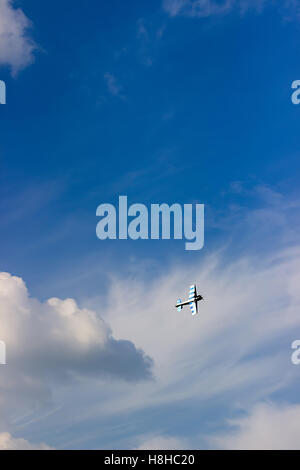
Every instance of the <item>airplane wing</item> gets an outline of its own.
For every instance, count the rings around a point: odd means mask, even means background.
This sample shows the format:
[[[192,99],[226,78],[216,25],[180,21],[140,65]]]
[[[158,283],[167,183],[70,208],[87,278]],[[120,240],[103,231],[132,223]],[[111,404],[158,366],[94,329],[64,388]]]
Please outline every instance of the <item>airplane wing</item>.
[[[195,298],[197,294],[196,289],[196,285],[192,285],[190,288],[189,295],[189,299],[190,303],[189,303],[191,311],[192,311],[192,315],[196,315],[198,313],[197,302],[194,301]]]
[[[196,293],[196,285],[192,285],[190,288],[189,295],[189,300],[190,300],[194,299],[197,294]]]
[[[192,302],[188,305],[190,305],[190,308],[192,312],[192,315],[196,315],[198,313],[198,309],[197,302]]]

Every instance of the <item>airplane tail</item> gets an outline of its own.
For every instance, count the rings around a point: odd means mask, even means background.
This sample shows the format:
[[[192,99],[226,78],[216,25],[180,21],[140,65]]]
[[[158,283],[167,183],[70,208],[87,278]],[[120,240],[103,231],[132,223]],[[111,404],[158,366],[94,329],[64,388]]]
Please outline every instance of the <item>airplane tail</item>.
[[[179,305],[177,308],[177,311],[181,311],[183,308],[183,307]],[[178,299],[177,304],[180,304],[181,303],[181,299]]]

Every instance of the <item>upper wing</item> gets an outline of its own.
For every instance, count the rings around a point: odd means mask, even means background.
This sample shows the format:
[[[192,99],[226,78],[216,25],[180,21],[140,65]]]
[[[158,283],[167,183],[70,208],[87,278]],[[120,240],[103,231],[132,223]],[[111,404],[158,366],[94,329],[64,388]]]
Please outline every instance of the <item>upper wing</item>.
[[[192,285],[190,288],[189,295],[189,300],[190,300],[194,299],[197,294],[196,289],[196,285]]]

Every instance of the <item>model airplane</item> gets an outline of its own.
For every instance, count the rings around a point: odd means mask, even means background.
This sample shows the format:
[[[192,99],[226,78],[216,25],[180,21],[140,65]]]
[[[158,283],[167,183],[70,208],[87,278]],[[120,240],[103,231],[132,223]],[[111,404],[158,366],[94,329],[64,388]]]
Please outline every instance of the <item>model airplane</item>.
[[[204,300],[203,299],[202,295],[197,295],[196,285],[192,285],[190,288],[189,295],[189,300],[184,302],[181,301],[181,299],[178,299],[176,306],[175,306],[179,312],[180,311],[182,310],[183,306],[188,305],[189,305],[192,312],[192,315],[196,315],[198,312],[198,301]]]

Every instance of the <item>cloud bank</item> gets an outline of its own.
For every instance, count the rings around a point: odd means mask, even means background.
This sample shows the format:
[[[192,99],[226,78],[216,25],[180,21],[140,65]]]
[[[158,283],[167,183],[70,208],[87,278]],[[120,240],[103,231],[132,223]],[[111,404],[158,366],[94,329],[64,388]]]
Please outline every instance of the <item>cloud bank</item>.
[[[186,265],[176,258],[173,265],[161,267],[155,275],[148,272],[147,265],[135,263],[131,273],[111,275],[110,288],[103,298],[90,299],[90,309],[81,309],[73,299],[61,300],[55,298],[42,303],[30,297],[23,280],[2,272],[0,278],[0,338],[7,341],[7,366],[1,367],[0,384],[0,429],[19,435],[21,425],[26,431],[22,436],[37,443],[40,439],[55,447],[70,448],[100,447],[107,448],[212,448],[256,447],[254,437],[264,421],[270,424],[263,428],[266,435],[282,417],[282,430],[288,434],[292,406],[296,414],[298,405],[256,405],[282,394],[283,400],[291,389],[296,396],[300,369],[291,363],[291,342],[300,336],[300,293],[299,198],[287,198],[264,187],[258,187],[255,196],[263,198],[263,204],[245,212],[238,211],[238,222],[235,213],[221,219],[220,226],[230,227],[231,236],[237,230],[233,251],[229,257],[224,248],[209,255],[194,258]],[[189,285],[195,281],[205,300],[201,303],[198,317],[193,318],[187,309],[179,313],[174,307],[177,297],[185,297]],[[37,404],[50,399],[53,388],[62,390],[54,402],[59,411],[43,418],[37,413],[32,417],[29,411]],[[287,444],[274,435],[262,445],[276,447]],[[108,320],[114,334],[96,313],[101,306],[102,317]],[[151,376],[152,362],[141,350],[153,357],[153,374],[156,380],[143,380]],[[246,246],[238,251],[236,239],[242,239]],[[76,384],[71,391],[64,391],[64,384]],[[11,419],[13,413],[18,416],[16,427]],[[18,417],[25,410],[29,410],[27,418]],[[10,416],[3,416],[3,410],[11,409]],[[48,441],[51,432],[58,438]],[[226,436],[219,433],[227,426]],[[122,338],[128,338],[125,349]],[[87,377],[97,378],[92,383]]]

